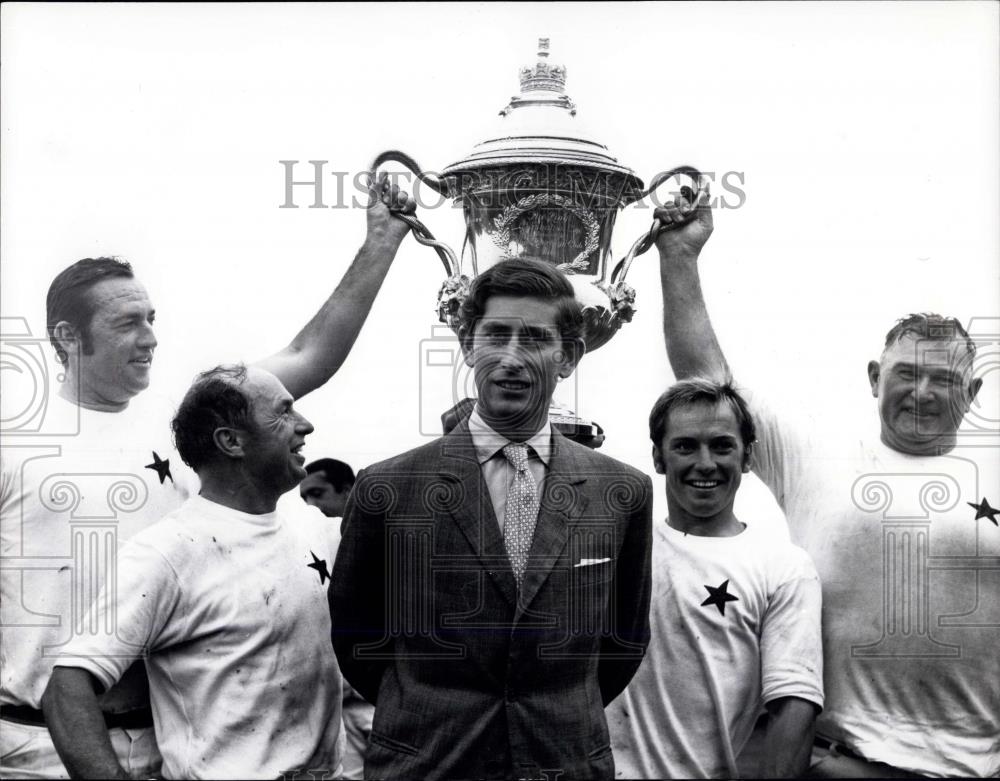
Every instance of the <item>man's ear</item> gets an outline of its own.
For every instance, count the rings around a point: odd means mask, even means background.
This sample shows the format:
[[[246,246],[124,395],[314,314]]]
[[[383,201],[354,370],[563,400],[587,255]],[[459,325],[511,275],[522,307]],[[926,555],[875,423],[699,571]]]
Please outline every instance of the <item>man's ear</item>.
[[[970,382],[969,389],[970,394],[969,397],[969,402],[970,406],[977,396],[983,382],[982,378],[975,378]]]
[[[560,378],[565,379],[572,375],[573,372],[586,351],[585,343],[582,338],[578,338],[564,340],[563,345],[563,354],[559,374]]]
[[[753,442],[745,448],[745,449],[742,467],[742,473],[746,474],[751,471],[751,467],[753,452]]]
[[[62,356],[67,356],[71,354],[76,354],[79,349],[80,341],[80,336],[77,330],[72,324],[67,321],[59,321],[53,329],[53,336],[58,346],[56,351]],[[60,359],[65,362],[65,358]]]
[[[652,457],[656,474],[661,474],[661,475],[665,474],[665,467],[660,447],[654,444],[652,447]]]
[[[472,348],[471,339],[472,333],[467,325],[461,325],[458,330],[457,333],[465,364],[472,369],[474,365],[474,361],[471,354]]]
[[[878,384],[880,373],[880,362],[873,360],[868,362],[867,371],[873,397],[878,397]]]
[[[232,458],[243,458],[245,454],[244,447],[244,432],[237,429],[221,427],[213,431],[213,440],[217,448],[226,456]]]

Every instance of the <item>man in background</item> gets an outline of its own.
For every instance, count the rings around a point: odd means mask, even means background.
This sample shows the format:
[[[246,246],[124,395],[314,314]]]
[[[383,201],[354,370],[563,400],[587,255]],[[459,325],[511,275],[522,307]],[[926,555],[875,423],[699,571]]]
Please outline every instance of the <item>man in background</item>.
[[[348,496],[355,482],[355,473],[347,463],[331,458],[322,458],[306,465],[306,476],[299,485],[300,495],[304,502],[319,509],[328,518],[341,518],[344,514]]]
[[[334,458],[322,458],[307,464],[305,468],[307,475],[299,485],[300,495],[304,502],[321,510],[328,518],[339,520],[343,517],[347,500],[355,481],[354,470],[347,464]],[[345,745],[343,761],[343,777],[347,779],[363,779],[364,758],[374,715],[374,707],[369,703],[348,683],[343,681],[342,717],[345,733]],[[339,523],[335,531],[339,543]]]

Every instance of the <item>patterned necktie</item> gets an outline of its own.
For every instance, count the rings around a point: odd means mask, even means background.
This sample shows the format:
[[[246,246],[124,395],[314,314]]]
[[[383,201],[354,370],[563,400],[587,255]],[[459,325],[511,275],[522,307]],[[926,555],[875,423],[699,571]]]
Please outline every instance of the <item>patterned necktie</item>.
[[[520,590],[534,533],[538,511],[538,503],[535,479],[527,467],[528,447],[522,443],[511,443],[504,447],[502,452],[516,472],[507,492],[504,527],[504,541],[519,590]]]

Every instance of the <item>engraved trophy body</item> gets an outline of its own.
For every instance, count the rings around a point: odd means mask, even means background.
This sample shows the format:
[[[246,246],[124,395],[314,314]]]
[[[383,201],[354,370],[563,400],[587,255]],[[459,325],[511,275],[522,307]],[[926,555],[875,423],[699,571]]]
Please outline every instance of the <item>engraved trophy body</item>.
[[[630,168],[619,163],[606,146],[590,138],[580,129],[575,106],[565,92],[566,68],[548,63],[548,39],[540,39],[537,64],[520,69],[520,91],[501,112],[496,130],[467,156],[445,167],[439,176],[423,172],[411,156],[396,150],[381,153],[372,163],[371,172],[389,160],[404,164],[427,186],[446,197],[461,201],[466,229],[461,257],[433,236],[416,217],[397,215],[409,223],[417,240],[436,249],[448,274],[439,294],[438,309],[441,321],[456,328],[458,310],[471,278],[508,257],[532,258],[553,264],[567,275],[583,308],[585,345],[588,353],[607,343],[634,312],[635,291],[624,281],[633,258],[651,247],[659,231],[667,228],[658,222],[634,244],[623,260],[611,267],[611,237],[618,210],[641,199],[670,178],[686,175],[697,182],[701,174],[686,165],[657,175],[648,189]],[[550,422],[566,435],[596,447],[604,440],[599,426],[576,417],[570,410],[552,408]]]

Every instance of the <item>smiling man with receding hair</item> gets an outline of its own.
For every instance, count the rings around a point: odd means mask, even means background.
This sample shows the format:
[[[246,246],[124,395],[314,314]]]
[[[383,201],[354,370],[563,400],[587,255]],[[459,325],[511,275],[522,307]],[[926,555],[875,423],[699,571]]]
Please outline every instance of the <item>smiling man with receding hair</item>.
[[[76,637],[57,662],[42,701],[52,738],[67,768],[75,777],[129,778],[116,757],[95,695],[114,686],[135,659],[144,659],[149,675],[151,702],[165,778],[274,778],[287,771],[323,768],[334,774],[339,769],[340,679],[330,642],[327,586],[335,549],[335,531],[317,509],[304,507],[292,520],[276,510],[277,499],[305,476],[302,447],[313,426],[294,409],[292,396],[274,375],[257,367],[221,366],[199,375],[186,395],[172,423],[178,451],[201,480],[201,491],[175,512],[134,536],[119,555],[116,589],[100,596],[87,619],[96,626],[115,618],[114,634]]]

